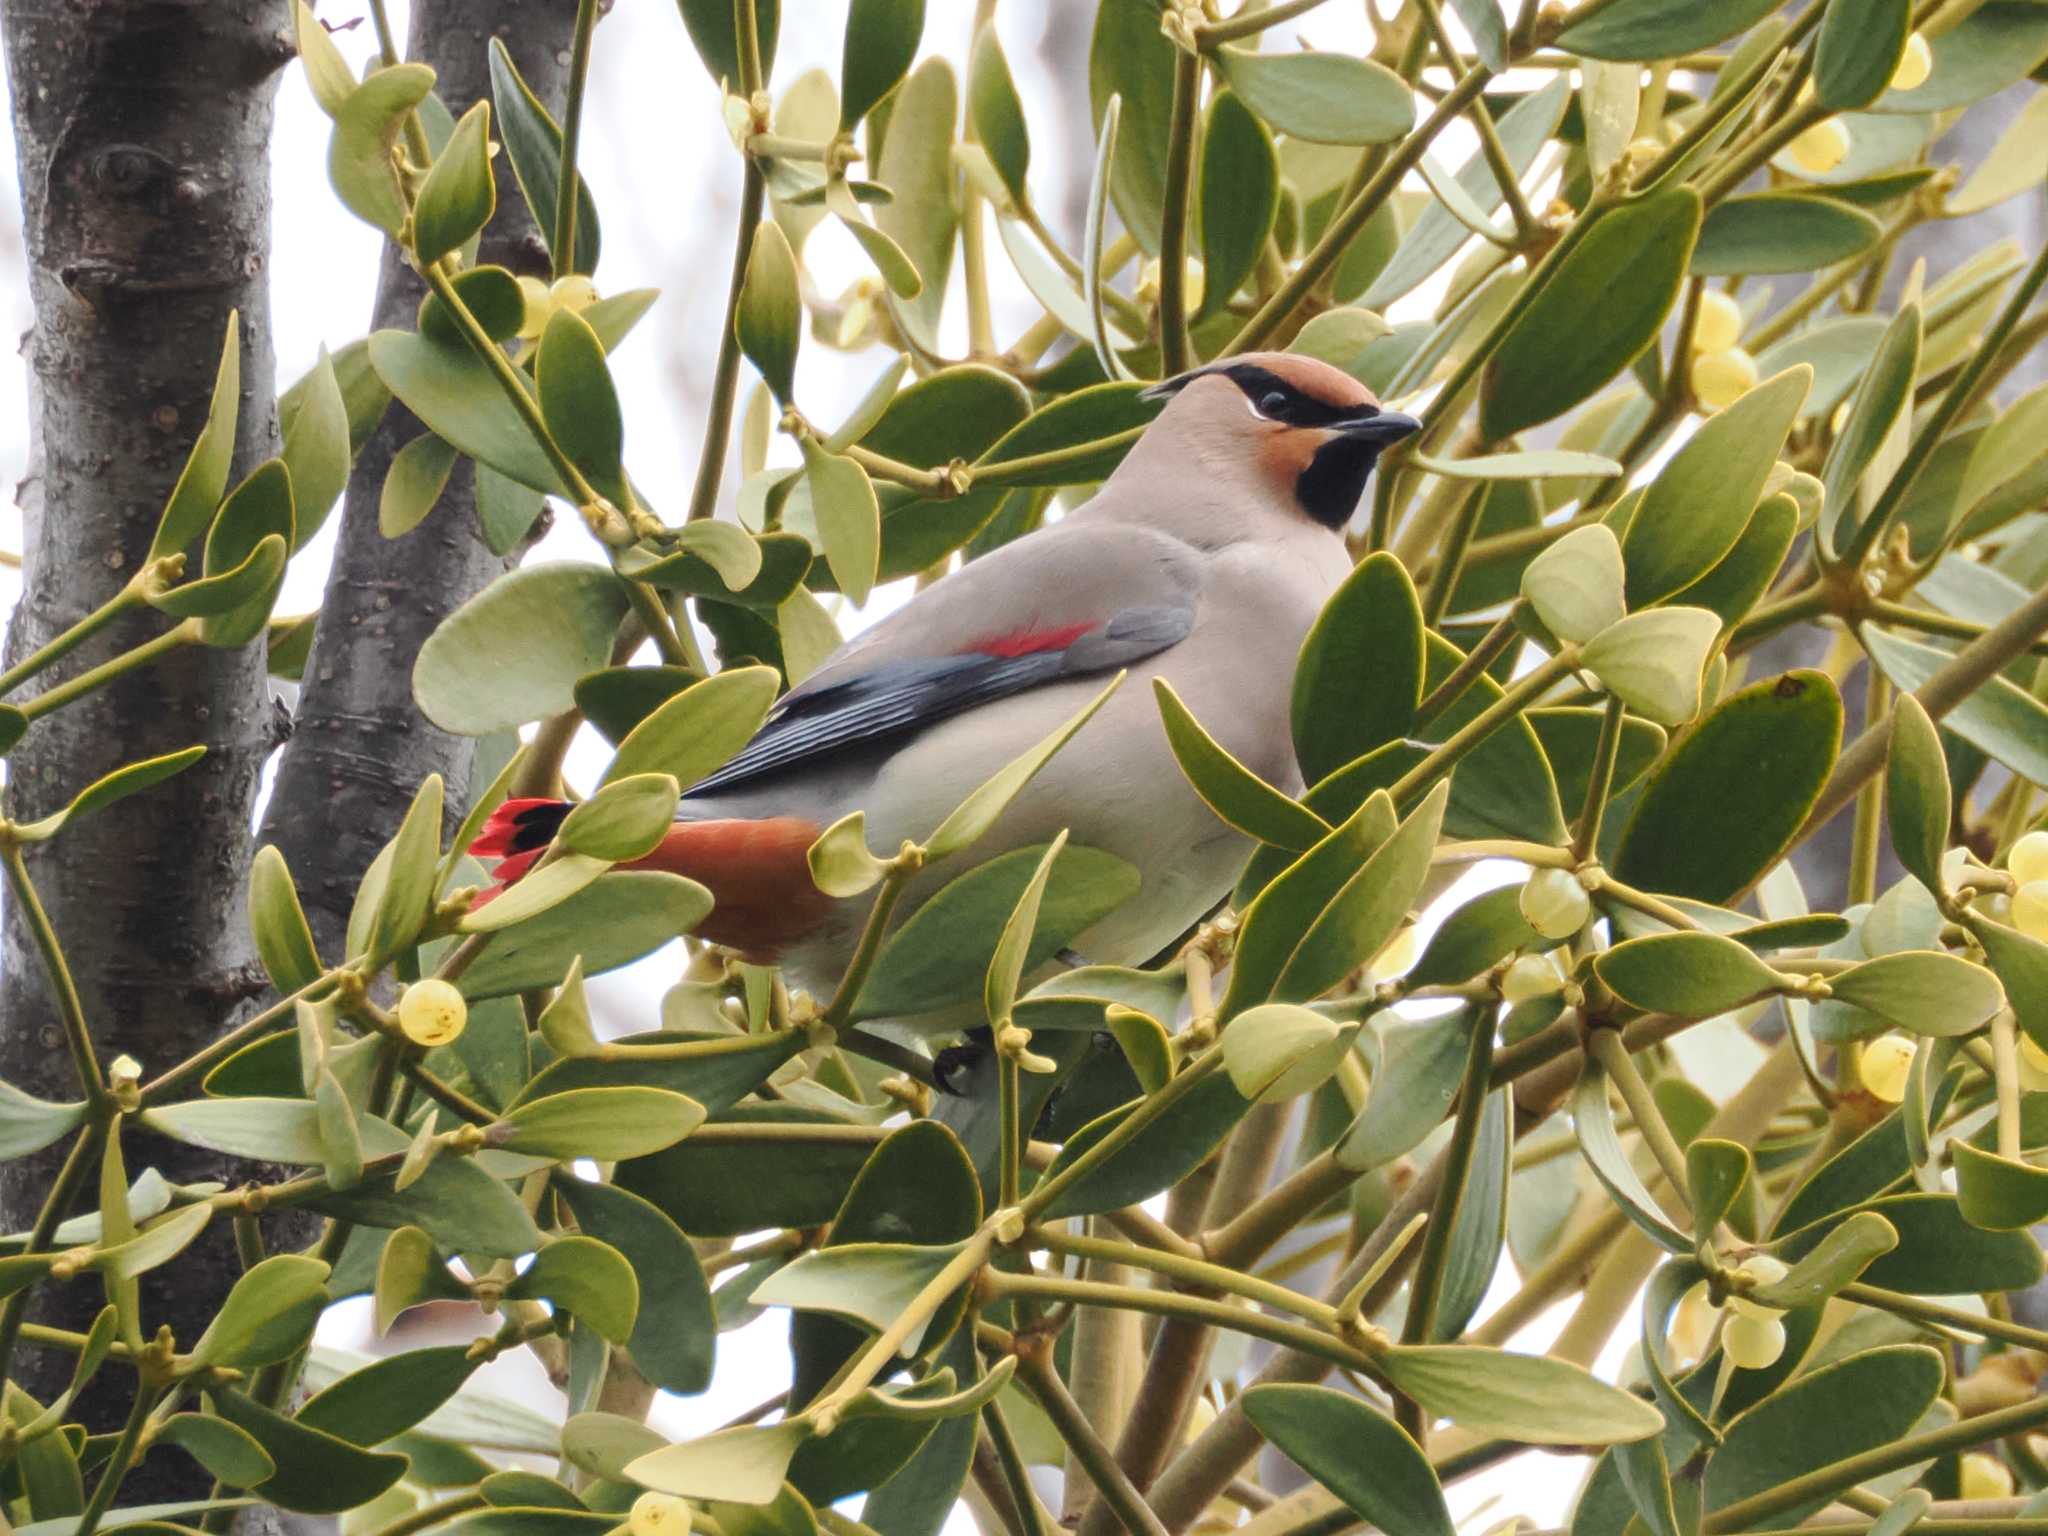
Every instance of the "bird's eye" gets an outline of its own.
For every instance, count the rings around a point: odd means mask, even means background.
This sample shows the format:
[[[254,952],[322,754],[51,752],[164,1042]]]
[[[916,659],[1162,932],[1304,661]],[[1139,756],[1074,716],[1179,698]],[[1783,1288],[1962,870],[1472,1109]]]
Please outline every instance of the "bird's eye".
[[[1288,398],[1283,392],[1275,390],[1265,394],[1258,400],[1258,410],[1262,415],[1278,420],[1288,404]]]

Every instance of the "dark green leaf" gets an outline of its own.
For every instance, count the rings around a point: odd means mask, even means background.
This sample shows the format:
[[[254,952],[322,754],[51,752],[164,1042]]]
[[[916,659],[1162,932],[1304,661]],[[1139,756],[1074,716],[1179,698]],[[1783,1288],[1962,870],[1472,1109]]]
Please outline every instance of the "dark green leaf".
[[[727,0],[677,0],[689,36],[713,81],[722,84],[728,92],[738,94],[743,88],[739,47],[735,29],[737,8]],[[780,0],[754,0],[754,17],[764,78],[772,67],[779,30]]]
[[[329,1298],[324,1286],[329,1271],[326,1263],[301,1255],[279,1253],[259,1262],[240,1275],[190,1354],[190,1364],[246,1369],[275,1363],[294,1355],[306,1344]]]
[[[1622,61],[1649,61],[1672,58],[1711,46],[1744,32],[1777,7],[1773,0],[1726,0],[1704,7],[1682,0],[1618,0],[1576,24],[1567,26],[1557,40],[1558,47],[1586,57]]]
[[[1631,939],[1601,954],[1595,964],[1596,973],[1622,1000],[1645,1011],[1666,1012],[1694,1018],[1712,1017],[1783,988],[1783,978],[1749,949],[1730,938],[1706,932],[1675,932]]]
[[[1874,1260],[1862,1279],[1872,1286],[1914,1294],[1942,1296],[2023,1289],[2039,1281],[2043,1270],[2041,1250],[2027,1232],[1986,1232],[1968,1222],[1953,1195],[1909,1193],[1871,1199],[1860,1208],[1883,1217],[1898,1234],[1898,1246]],[[1812,1251],[1847,1215],[1838,1215],[1821,1219],[1785,1237],[1775,1250],[1783,1258],[1794,1261]]]
[[[397,330],[380,330],[368,339],[368,356],[383,384],[431,429],[468,456],[537,491],[566,497],[570,494],[519,412],[507,399],[498,376],[465,344]]]
[[[460,248],[487,225],[496,207],[495,183],[490,162],[490,103],[478,100],[462,117],[447,143],[436,156],[414,203],[413,216],[415,257],[424,266]]]
[[[501,37],[493,36],[489,44],[489,68],[498,124],[514,174],[544,242],[552,238],[560,186],[561,132],[549,112],[527,86]],[[573,258],[564,269],[587,275],[594,270],[600,247],[598,216],[587,186],[579,174]],[[759,0],[767,25],[763,51],[772,52],[774,0]],[[684,5],[685,19],[690,19],[692,9],[720,9],[699,2]],[[729,39],[733,12],[726,5],[724,26]]]
[[[550,436],[595,490],[622,509],[634,504],[621,463],[623,427],[618,398],[605,361],[605,352],[594,331],[576,312],[560,306],[552,314],[539,343],[535,361],[536,392],[541,413]]]
[[[706,1280],[694,1249],[673,1222],[651,1203],[621,1188],[558,1175],[553,1186],[572,1211],[580,1229],[612,1246],[625,1256],[640,1281],[640,1306],[627,1349],[637,1368],[659,1389],[689,1395],[703,1391],[710,1381],[715,1355],[716,1326]]]
[[[375,1498],[405,1473],[409,1462],[401,1455],[365,1451],[345,1441],[282,1416],[235,1390],[221,1390],[211,1395],[212,1407],[221,1417],[249,1434],[271,1458],[278,1471],[260,1486],[262,1498],[285,1509],[308,1514],[334,1514]]]
[[[759,371],[778,401],[789,402],[793,388],[793,372],[800,338],[802,315],[795,258],[779,226],[770,219],[757,228],[750,252],[744,283],[734,322],[740,348]]]
[[[1960,1207],[1965,1218],[1976,1226],[1992,1230],[2014,1230],[2033,1227],[2048,1216],[2048,1169],[1980,1149],[1959,1139],[1952,1146]]]
[[[1696,277],[1807,272],[1856,256],[1875,244],[1882,230],[1879,221],[1868,212],[1834,199],[1797,192],[1760,192],[1719,202],[1704,220],[1689,268]]]
[[[1733,404],[1711,416],[1677,452],[1649,486],[1622,542],[1627,569],[1626,599],[1631,610],[1663,601],[1704,575],[1733,549],[1752,517],[1758,499],[1810,386],[1812,370],[1798,366],[1756,386]]]
[[[1045,850],[1042,845],[1009,851],[956,878],[927,901],[888,938],[855,1008],[856,1017],[912,1016],[979,996],[1002,924],[1023,893]],[[1068,846],[1055,864],[1025,959],[1026,975],[1136,892],[1137,872],[1118,858],[1092,848]]]
[[[1987,963],[1999,978],[2016,1013],[2021,1028],[2039,1046],[2048,1050],[2048,944],[1972,913],[1967,917],[1972,931],[1984,948]]]
[[[498,934],[461,979],[462,990],[472,1001],[558,984],[575,958],[582,956],[586,975],[595,975],[633,961],[692,929],[711,909],[711,894],[693,881],[656,871],[616,871],[605,875],[548,910]]]
[[[1919,363],[1922,341],[1922,318],[1918,304],[1904,304],[1885,331],[1851,400],[1848,417],[1833,439],[1821,473],[1824,489],[1819,536],[1828,551],[1846,549],[1863,518],[1864,499],[1859,485],[1909,399]]]
[[[1821,22],[1814,62],[1814,95],[1819,104],[1840,111],[1865,107],[1885,92],[1905,50],[1911,12],[1910,0],[1832,0]]]
[[[378,1446],[420,1423],[454,1395],[482,1363],[463,1344],[410,1350],[383,1358],[337,1379],[304,1404],[296,1416],[300,1424],[356,1446]]]
[[[1223,309],[1250,278],[1273,227],[1280,201],[1279,164],[1270,133],[1234,92],[1221,91],[1212,99],[1202,137],[1199,185],[1203,295],[1194,317],[1197,321]]]
[[[1432,1465],[1413,1440],[1390,1419],[1357,1398],[1324,1387],[1307,1385],[1268,1385],[1251,1388],[1241,1399],[1244,1411],[1258,1431],[1369,1524],[1408,1536],[1452,1536],[1454,1528]]]
[[[1264,888],[1244,911],[1241,935],[1217,1021],[1224,1025],[1240,1011],[1269,999],[1305,935],[1353,875],[1394,833],[1397,823],[1392,804],[1383,792],[1373,791],[1350,816]]]
[[[1752,1159],[1748,1148],[1739,1143],[1708,1137],[1696,1137],[1686,1148],[1689,1202],[1693,1211],[1696,1233],[1706,1239],[1727,1215],[1746,1186],[1752,1170]]]
[[[1899,1440],[1913,1429],[1943,1384],[1944,1368],[1941,1355],[1923,1345],[1901,1345],[1869,1350],[1801,1376],[1729,1424],[1721,1446],[1708,1465],[1704,1486],[1706,1508],[1716,1509],[1773,1488],[1820,1467]],[[1785,1518],[1796,1522],[1826,1502],[1825,1496],[1786,1512]]]
[[[917,53],[925,22],[925,0],[854,0],[847,21],[841,78],[840,130],[849,132],[904,79]]]
[[[774,1226],[822,1226],[834,1217],[850,1185],[881,1136],[869,1127],[836,1123],[820,1113],[785,1104],[739,1107],[713,1118],[704,1131],[656,1155],[619,1165],[617,1184],[654,1204],[691,1236],[733,1236]],[[725,1140],[716,1135],[718,1126],[736,1122],[763,1123],[788,1129],[789,1135],[758,1141]]]
[[[1832,683],[1820,672],[1796,671],[1758,683],[1725,699],[1699,722],[1649,781],[1626,828],[1613,867],[1623,881],[1706,902],[1722,902],[1748,887],[1777,861],[1799,829],[1834,764],[1841,733],[1841,703]],[[1727,793],[1731,783],[1743,785],[1742,794]]]
[[[1264,842],[1296,850],[1305,850],[1330,832],[1328,825],[1298,802],[1259,778],[1214,740],[1187,709],[1165,678],[1154,678],[1154,688],[1170,745],[1182,770],[1199,795],[1223,821]]]
[[[1047,1219],[1100,1213],[1144,1201],[1174,1185],[1203,1163],[1251,1107],[1223,1072],[1211,1073],[1145,1126],[1115,1154],[1069,1187],[1042,1214]],[[1135,1106],[1135,1101],[1094,1121],[1069,1138],[1046,1176],[1054,1178],[1123,1120]]]
[[[1030,160],[1029,132],[1019,99],[995,26],[984,25],[973,41],[968,83],[968,113],[975,133],[1014,202],[1022,206],[1028,200],[1027,177]]]
[[[1115,205],[1128,230],[1147,253],[1157,253],[1165,187],[1177,46],[1161,32],[1158,7],[1149,0],[1104,0],[1097,8],[1089,55],[1089,90],[1094,134],[1098,134],[1111,96],[1120,98],[1122,114],[1112,190]]]
[[[396,1170],[374,1173],[350,1191],[313,1193],[302,1203],[323,1214],[373,1227],[420,1226],[445,1248],[495,1257],[518,1257],[540,1246],[541,1236],[517,1195],[466,1158],[437,1157],[403,1192],[392,1189]]]
[[[1291,717],[1295,750],[1305,779],[1314,784],[1375,749],[1408,733],[1423,686],[1424,648],[1421,605],[1407,571],[1393,555],[1380,551],[1361,561],[1323,609],[1303,645],[1294,676]]]
[[[1593,224],[1519,318],[1481,374],[1481,431],[1494,442],[1553,418],[1592,396],[1641,352],[1659,332],[1683,281],[1701,218],[1701,201],[1695,189],[1678,185],[1622,205]],[[1612,273],[1624,265],[1632,276],[1624,291],[1613,286]]]

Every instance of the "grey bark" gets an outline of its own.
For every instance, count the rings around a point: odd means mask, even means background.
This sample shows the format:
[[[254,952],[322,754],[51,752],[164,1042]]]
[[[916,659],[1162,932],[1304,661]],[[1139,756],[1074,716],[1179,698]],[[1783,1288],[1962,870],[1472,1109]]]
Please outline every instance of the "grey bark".
[[[411,413],[396,404],[357,457],[346,492],[339,539],[296,714],[294,736],[283,756],[260,836],[284,852],[323,956],[339,960],[353,894],[372,857],[395,831],[422,778],[437,771],[445,778],[451,827],[466,806],[475,742],[439,731],[420,715],[412,700],[411,669],[421,643],[447,615],[514,562],[492,554],[479,537],[471,468],[462,463],[433,512],[412,533],[386,540],[377,527],[379,494],[394,453],[425,429]],[[489,92],[488,40],[501,36],[534,93],[559,115],[576,7],[572,0],[415,0],[406,55],[436,68],[438,94],[456,117]],[[479,260],[545,278],[545,248],[502,154],[497,161],[498,211],[484,237]],[[411,329],[424,291],[420,278],[387,242],[372,326]]]
[[[9,659],[25,655],[118,590],[138,566],[207,410],[229,312],[239,310],[243,390],[235,453],[237,475],[277,450],[267,286],[271,97],[290,48],[283,0],[140,0],[90,6],[55,0],[8,0],[1,6],[36,324],[29,336],[34,457],[22,497],[26,515],[25,590],[7,637]],[[274,726],[259,646],[232,651],[187,648],[38,722],[9,760],[6,812],[17,819],[49,812],[114,766],[203,742],[209,753],[194,769],[29,851],[28,865],[71,963],[103,1062],[125,1050],[158,1070],[209,1041],[257,984],[243,908],[252,807]],[[7,911],[0,991],[0,1076],[40,1096],[78,1098],[49,985],[18,911]],[[224,1233],[146,1279],[143,1311],[190,1345],[237,1267]],[[33,1221],[62,1148],[0,1165],[0,1226],[16,1231]],[[164,630],[168,621],[144,609],[31,685],[42,689]],[[154,1163],[175,1181],[237,1176],[207,1154],[129,1137],[130,1170]],[[48,1294],[42,1315],[77,1326],[104,1304],[89,1278]],[[138,1500],[192,1487],[189,1464],[154,1456],[126,1492]],[[23,1351],[21,1380],[43,1396],[70,1373],[68,1361]],[[125,1407],[125,1390],[85,1406],[89,1424]]]

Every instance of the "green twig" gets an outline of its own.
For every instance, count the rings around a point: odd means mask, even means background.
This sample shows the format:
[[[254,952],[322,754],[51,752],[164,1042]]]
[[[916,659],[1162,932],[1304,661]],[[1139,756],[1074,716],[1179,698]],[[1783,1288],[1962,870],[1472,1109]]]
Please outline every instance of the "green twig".
[[[1101,1438],[1041,1352],[1019,1353],[1017,1379],[1040,1407],[1094,1484],[1098,1495],[1133,1536],[1167,1536],[1167,1531]]]
[[[1040,1181],[1020,1203],[1027,1218],[1035,1218],[1053,1206],[1059,1196],[1115,1155],[1142,1130],[1222,1064],[1221,1045],[1211,1045],[1159,1089],[1140,1100],[1134,1109],[1064,1169]]]
[[[200,637],[199,620],[188,619],[153,638],[37,695],[20,706],[22,713],[32,720],[52,712],[186,644],[197,642]]]
[[[1255,349],[1274,333],[1309,294],[1317,281],[1337,260],[1423,156],[1436,136],[1482,93],[1492,74],[1483,67],[1475,67],[1459,80],[1425,120],[1386,159],[1354,198],[1330,220],[1322,235],[1266,303],[1250,319],[1224,350],[1227,355]]]
[[[552,275],[556,280],[573,271],[580,185],[578,162],[584,101],[598,10],[597,0],[578,0],[561,134],[561,150],[556,205],[553,211],[553,234],[550,247]]]
[[[1023,1455],[997,1401],[991,1399],[981,1410],[983,1426],[993,1447],[1025,1536],[1059,1536],[1059,1527],[1040,1501],[1031,1483]]]
[[[122,1483],[135,1462],[149,1414],[159,1396],[155,1388],[139,1382],[130,1413],[108,1459],[100,1479],[73,1529],[73,1536],[91,1536],[107,1513]]]
[[[1511,609],[1493,624],[1449,676],[1427,694],[1418,704],[1411,730],[1425,729],[1439,716],[1458,701],[1477,678],[1488,669],[1515,640],[1519,633],[1515,611]]]
[[[1430,1211],[1410,1289],[1410,1295],[1401,1341],[1411,1345],[1431,1342],[1452,1238],[1475,1155],[1487,1100],[1494,1031],[1491,1009],[1466,1009],[1462,1020],[1471,1033],[1453,1128],[1447,1147],[1443,1175]],[[1401,1406],[1414,1434],[1423,1421],[1411,1400],[1402,1399]]]
[[[1186,295],[1186,255],[1191,193],[1191,177],[1202,64],[1199,53],[1177,48],[1166,157],[1164,199],[1161,216],[1158,318],[1163,376],[1171,377],[1185,371],[1190,364]]]
[[[1492,114],[1482,94],[1473,98],[1468,114],[1479,140],[1480,149],[1512,217],[1519,243],[1527,246],[1540,232],[1540,225],[1528,203],[1513,166],[1499,137]],[[1445,27],[1437,0],[1419,0],[1420,9],[1436,47],[1448,68],[1461,71],[1465,67]]]
[[[1838,559],[1843,568],[1856,570],[1897,519],[1909,494],[1976,390],[1979,379],[1996,360],[2006,340],[2048,280],[2048,245],[2044,245],[1961,371],[1915,433],[1906,454]]]
[[[27,871],[21,845],[11,839],[0,844],[0,865],[4,865],[9,890],[18,904],[47,973],[81,1088],[96,1118],[108,1103],[108,1088],[94,1049],[79,992],[49,916]]]
[[[1308,13],[1322,4],[1325,0],[1282,0],[1282,2],[1262,9],[1256,6],[1246,7],[1237,15],[1223,21],[1206,23],[1196,31],[1196,41],[1204,51],[1252,36]]]
[[[1662,1171],[1680,1208],[1689,1210],[1687,1195],[1689,1184],[1684,1153],[1679,1149],[1650,1088],[1617,1030],[1601,1026],[1590,1031],[1588,1049],[1618,1089],[1635,1122],[1637,1132]]]
[[[145,573],[127,583],[112,597],[0,675],[0,695],[5,695],[74,650],[121,615],[143,601]]]
[[[741,357],[736,326],[736,314],[764,204],[765,178],[758,161],[749,157],[744,168],[738,230],[726,304],[715,359],[703,440],[686,520],[699,521],[713,516],[725,466],[735,405]]]
[[[1586,796],[1571,844],[1571,854],[1575,864],[1597,857],[1602,822],[1611,790],[1626,709],[1620,698],[1610,695],[1605,708],[1588,783]]]
[[[105,1123],[96,1121],[85,1127],[73,1143],[47,1194],[21,1253],[24,1256],[48,1251],[57,1227],[62,1223],[84,1178],[97,1167],[100,1147],[105,1135]],[[14,1349],[23,1332],[25,1315],[34,1287],[24,1287],[7,1297],[0,1309],[0,1382],[10,1379]]]
[[[1430,753],[1391,787],[1390,794],[1398,810],[1412,804],[1440,778],[1502,725],[1522,712],[1577,665],[1577,648],[1567,647],[1515,681],[1497,699]]]

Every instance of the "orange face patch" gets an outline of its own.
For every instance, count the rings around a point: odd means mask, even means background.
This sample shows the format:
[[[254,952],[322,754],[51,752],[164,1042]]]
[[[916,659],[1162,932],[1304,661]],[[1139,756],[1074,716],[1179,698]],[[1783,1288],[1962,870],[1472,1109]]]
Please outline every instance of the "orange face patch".
[[[1277,423],[1261,423],[1254,452],[1255,461],[1266,479],[1277,491],[1290,495],[1327,435],[1321,431],[1291,427]]]

